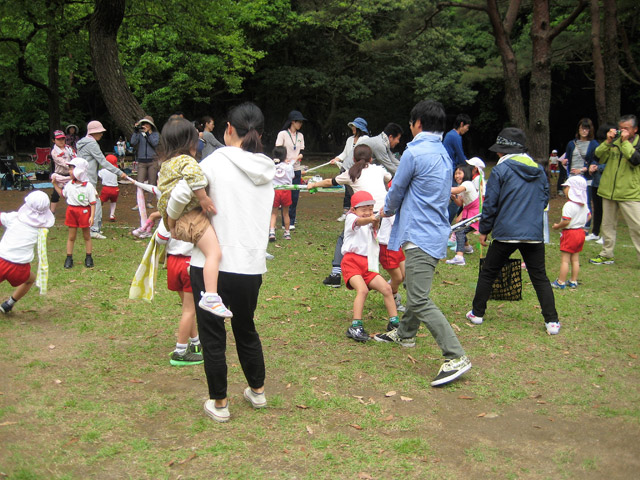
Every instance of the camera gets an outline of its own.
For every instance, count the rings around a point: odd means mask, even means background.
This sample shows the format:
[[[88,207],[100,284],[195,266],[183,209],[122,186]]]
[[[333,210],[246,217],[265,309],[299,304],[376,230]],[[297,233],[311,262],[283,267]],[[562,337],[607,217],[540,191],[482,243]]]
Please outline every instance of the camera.
[[[617,129],[614,137],[614,140],[619,138],[621,135],[621,130]]]
[[[142,129],[141,125],[134,125],[134,131],[136,132],[140,132]]]

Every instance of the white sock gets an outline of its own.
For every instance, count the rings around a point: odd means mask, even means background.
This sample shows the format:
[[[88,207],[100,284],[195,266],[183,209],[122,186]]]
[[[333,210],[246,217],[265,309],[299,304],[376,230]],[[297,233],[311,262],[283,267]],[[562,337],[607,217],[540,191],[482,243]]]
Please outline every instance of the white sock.
[[[184,344],[176,343],[176,345],[175,352],[179,354],[179,355],[183,355],[186,351],[188,347],[188,344]]]
[[[116,205],[117,204],[112,202],[110,206],[110,216],[113,217],[115,216]]]
[[[190,343],[193,345],[200,345],[200,343],[199,336],[195,336],[197,337],[190,338]]]

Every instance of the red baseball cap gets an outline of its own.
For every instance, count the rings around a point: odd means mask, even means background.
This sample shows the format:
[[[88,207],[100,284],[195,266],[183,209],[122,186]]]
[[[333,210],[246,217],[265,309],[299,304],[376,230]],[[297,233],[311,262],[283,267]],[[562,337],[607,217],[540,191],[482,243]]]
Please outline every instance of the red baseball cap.
[[[351,198],[351,207],[354,208],[365,206],[374,205],[375,201],[370,193],[365,191],[357,191]]]

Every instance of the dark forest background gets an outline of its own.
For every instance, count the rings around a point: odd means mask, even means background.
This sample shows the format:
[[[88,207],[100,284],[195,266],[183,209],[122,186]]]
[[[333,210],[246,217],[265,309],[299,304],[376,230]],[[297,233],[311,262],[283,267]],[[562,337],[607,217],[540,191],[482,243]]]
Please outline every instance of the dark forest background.
[[[130,136],[134,122],[148,113],[160,128],[168,117],[179,110],[192,121],[208,114],[216,118],[216,136],[221,140],[226,112],[232,106],[248,99],[262,107],[266,118],[265,145],[271,146],[291,109],[301,110],[308,120],[303,127],[308,152],[340,152],[349,133],[346,123],[359,115],[368,121],[372,134],[378,134],[389,121],[399,123],[408,132],[408,113],[417,100],[430,97],[444,103],[452,128],[455,115],[464,112],[472,117],[472,128],[464,138],[466,154],[485,156],[501,127],[515,125],[527,131],[533,156],[542,161],[553,147],[562,152],[582,117],[591,117],[596,124],[618,120],[619,114],[640,113],[640,72],[635,60],[640,60],[638,0],[487,1],[374,0],[345,1],[282,0],[156,1],[0,0],[0,154],[30,152],[37,146],[49,146],[51,131],[76,123],[84,135],[86,123],[94,118],[103,122],[108,131],[101,143],[103,150],[111,149],[120,134]]]

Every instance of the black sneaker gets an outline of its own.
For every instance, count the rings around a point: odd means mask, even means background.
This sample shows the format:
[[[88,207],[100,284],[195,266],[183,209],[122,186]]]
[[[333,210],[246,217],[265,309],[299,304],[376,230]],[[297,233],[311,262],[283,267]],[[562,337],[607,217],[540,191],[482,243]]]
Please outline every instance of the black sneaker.
[[[198,355],[202,356],[202,345],[200,344],[196,345],[192,344],[190,344],[188,348],[188,351],[196,355]]]
[[[93,268],[94,266],[94,262],[92,256],[86,256],[85,261],[84,263],[86,268]]]
[[[64,266],[65,269],[69,269],[73,267],[73,258],[69,256],[68,255],[65,261]]]
[[[181,355],[174,351],[171,355],[170,360],[170,364],[174,366],[182,366],[202,364],[204,361],[202,355],[198,355],[191,352],[192,351],[187,350],[184,354]]]
[[[437,375],[431,383],[432,386],[440,386],[448,383],[457,378],[470,369],[472,366],[471,362],[466,355],[464,355],[456,359],[446,360],[441,367]]]
[[[398,328],[399,324],[399,322],[394,323],[390,321],[389,321],[386,328],[386,331],[389,332],[393,330]]]
[[[362,325],[357,327],[352,326],[347,329],[346,336],[360,342],[367,342],[370,338],[368,334],[364,329]]]
[[[7,300],[0,305],[0,311],[2,311],[2,313],[9,313],[12,309],[13,305],[10,305]]]
[[[331,274],[323,280],[323,284],[330,287],[335,288],[339,288],[341,285],[341,275],[339,274]]]

